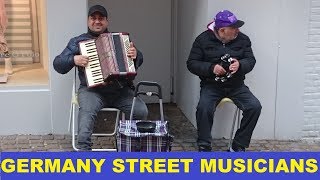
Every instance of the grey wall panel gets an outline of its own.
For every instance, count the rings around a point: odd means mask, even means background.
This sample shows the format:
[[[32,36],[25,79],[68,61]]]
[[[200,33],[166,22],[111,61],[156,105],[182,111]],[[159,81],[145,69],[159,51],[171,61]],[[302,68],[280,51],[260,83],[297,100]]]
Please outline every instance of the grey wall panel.
[[[49,63],[50,80],[51,90],[52,109],[52,113],[53,133],[67,133],[69,113],[70,107],[72,82],[74,71],[73,69],[66,75],[62,75],[55,72],[52,66],[53,61],[56,55],[60,54],[66,46],[68,42],[72,37],[77,36],[87,31],[87,0],[71,0],[67,1],[61,0],[48,0],[47,5],[47,15],[48,29]]]
[[[302,135],[302,130],[304,122],[303,118],[304,112],[303,98],[304,90],[304,72],[305,74],[304,65],[307,52],[308,31],[309,15],[310,11],[309,4],[310,1],[288,0],[282,0],[281,7],[280,22],[279,26],[280,34],[279,33],[280,46],[278,68],[277,97],[276,112],[275,137],[277,139],[300,139]]]
[[[0,131],[0,135],[26,134],[47,134],[52,132],[50,106],[50,92],[47,90],[32,90],[28,91],[24,90],[20,91],[0,91],[0,108],[0,124],[1,122]]]
[[[201,32],[205,30],[209,19],[207,16],[208,6],[208,0],[201,0],[196,2],[192,0],[185,0],[183,1],[178,1],[178,41],[178,51],[176,80],[177,82],[177,90],[176,94],[178,107],[179,106],[189,120],[190,119],[195,126],[196,122],[195,117],[196,108],[199,98],[200,86],[198,77],[194,75],[189,72],[186,66],[186,61],[189,55],[193,41]]]

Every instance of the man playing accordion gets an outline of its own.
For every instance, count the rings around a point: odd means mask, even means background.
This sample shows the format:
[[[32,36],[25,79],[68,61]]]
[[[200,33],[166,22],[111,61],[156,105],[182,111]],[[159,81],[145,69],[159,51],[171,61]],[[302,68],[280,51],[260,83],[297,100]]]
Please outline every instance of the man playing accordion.
[[[118,109],[125,113],[126,119],[129,119],[132,104],[133,94],[133,84],[132,79],[124,78],[108,83],[104,85],[91,88],[88,87],[85,75],[85,68],[89,62],[89,58],[86,56],[80,55],[79,42],[95,39],[102,33],[108,33],[108,14],[105,8],[99,5],[95,5],[89,9],[87,22],[88,32],[76,37],[72,38],[69,42],[67,46],[60,55],[56,56],[53,63],[54,69],[59,73],[64,74],[70,71],[74,66],[78,66],[78,74],[80,81],[80,86],[78,92],[79,109],[78,120],[78,148],[81,150],[91,150],[92,143],[91,140],[91,136],[93,132],[94,122],[97,116],[97,114],[103,107],[113,107]],[[146,119],[148,112],[146,105],[141,99],[137,99],[133,116],[133,119]],[[142,64],[143,60],[142,53],[135,48],[131,42],[127,55],[133,60],[136,69]]]

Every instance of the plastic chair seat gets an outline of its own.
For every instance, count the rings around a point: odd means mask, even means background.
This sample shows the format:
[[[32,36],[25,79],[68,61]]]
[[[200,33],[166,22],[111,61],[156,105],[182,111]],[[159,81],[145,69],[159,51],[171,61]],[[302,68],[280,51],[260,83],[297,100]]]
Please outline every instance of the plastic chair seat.
[[[228,145],[228,149],[230,149],[232,144],[233,139],[233,135],[236,122],[237,124],[237,129],[240,128],[240,122],[241,124],[240,117],[240,110],[236,105],[236,109],[235,111],[233,120],[232,125],[230,132],[229,140]],[[222,108],[224,104],[229,103],[231,103],[235,105],[233,101],[229,98],[226,97],[221,100],[217,106],[217,108]]]

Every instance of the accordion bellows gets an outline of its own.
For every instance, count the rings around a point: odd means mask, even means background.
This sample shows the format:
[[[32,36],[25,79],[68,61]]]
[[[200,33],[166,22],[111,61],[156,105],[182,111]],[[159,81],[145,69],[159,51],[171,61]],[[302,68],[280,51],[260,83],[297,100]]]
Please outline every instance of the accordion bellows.
[[[136,74],[134,63],[132,59],[128,57],[128,51],[130,47],[129,33],[103,33],[95,40],[90,40],[79,43],[81,54],[89,57],[89,62],[85,70],[87,81],[88,86],[91,87],[96,86],[115,79],[122,77],[129,78],[133,79]]]

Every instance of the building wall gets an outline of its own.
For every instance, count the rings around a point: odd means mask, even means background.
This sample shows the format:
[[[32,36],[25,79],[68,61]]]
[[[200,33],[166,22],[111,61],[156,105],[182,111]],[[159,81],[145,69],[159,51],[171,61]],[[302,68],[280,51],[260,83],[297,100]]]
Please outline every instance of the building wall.
[[[303,97],[304,93],[304,66],[306,58],[306,50],[308,26],[308,19],[310,10],[309,5],[310,1],[288,0],[282,0],[280,5],[279,24],[279,53],[277,71],[278,71],[277,82],[276,116],[275,123],[275,139],[301,139],[303,135],[302,131],[304,124],[304,110],[303,112],[304,105],[304,101]]]
[[[187,70],[186,63],[193,41],[202,31],[204,31],[209,19],[207,11],[208,11],[208,0],[198,0],[196,4],[194,0],[184,0],[182,1],[178,0],[177,3],[177,23],[178,21],[177,30],[177,36],[178,41],[177,46],[177,55],[176,78],[176,96],[178,107],[181,109],[188,119],[190,119],[193,124],[196,125],[195,117],[196,107],[198,102],[200,89],[199,82],[199,78],[193,75]]]
[[[62,52],[71,38],[79,35],[87,31],[87,24],[86,26],[87,18],[87,0],[70,0],[66,1],[62,0],[47,0],[48,44],[49,65],[50,79],[50,87],[51,109],[51,113],[52,133],[59,133],[57,134],[67,133],[71,98],[72,80],[74,77],[74,70],[71,70],[68,74],[64,75],[59,74],[54,70],[52,65],[55,57]]]
[[[25,134],[46,134],[52,131],[51,115],[50,108],[51,110],[50,97],[50,93],[48,89],[43,89],[40,87],[36,87],[37,89],[29,89],[24,88],[20,90],[8,90],[0,91],[0,108],[1,116],[0,120],[1,124],[0,129],[0,135]]]
[[[310,140],[320,140],[320,42],[320,0],[311,0],[310,3],[310,12],[307,17],[308,17],[308,24],[309,30],[307,36],[308,37],[307,50],[304,67],[305,71],[304,91],[304,123],[303,130],[302,134],[303,138]]]

